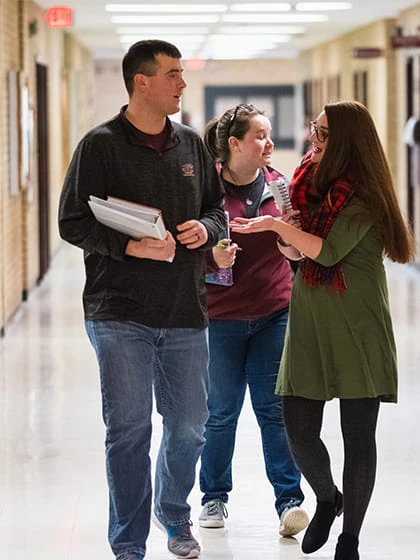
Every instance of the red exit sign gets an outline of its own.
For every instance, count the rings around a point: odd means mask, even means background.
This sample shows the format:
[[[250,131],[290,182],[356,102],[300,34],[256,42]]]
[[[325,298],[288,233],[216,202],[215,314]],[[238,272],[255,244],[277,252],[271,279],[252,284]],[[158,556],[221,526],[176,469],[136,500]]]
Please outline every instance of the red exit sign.
[[[48,9],[45,15],[45,18],[47,22],[49,27],[56,28],[67,28],[72,27],[73,19],[73,9],[69,7],[61,6],[55,6]]]

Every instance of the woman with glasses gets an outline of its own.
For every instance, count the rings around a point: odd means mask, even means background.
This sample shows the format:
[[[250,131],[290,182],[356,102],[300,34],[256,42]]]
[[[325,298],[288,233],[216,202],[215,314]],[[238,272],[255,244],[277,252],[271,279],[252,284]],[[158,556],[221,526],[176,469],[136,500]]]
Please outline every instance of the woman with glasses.
[[[226,235],[208,255],[208,272],[212,273],[231,268],[232,280],[224,285],[208,284],[209,337],[210,357],[209,418],[206,425],[204,450],[201,459],[200,482],[203,510],[198,521],[201,527],[212,528],[223,527],[229,493],[232,489],[232,463],[237,425],[248,386],[253,409],[260,428],[267,476],[274,490],[276,510],[280,519],[280,535],[291,536],[306,528],[309,520],[307,514],[300,506],[304,498],[300,485],[301,475],[291,455],[284,427],[281,397],[275,395],[275,386],[288,316],[292,277],[290,263],[279,251],[277,234],[269,231],[242,239],[239,251],[236,234]],[[273,148],[270,122],[264,113],[251,105],[241,104],[226,111],[221,117],[210,122],[206,128],[205,142],[217,165],[226,193],[225,208],[231,217],[278,216],[279,212],[268,185],[270,181],[285,177],[270,166]]]
[[[312,150],[304,157],[291,182],[291,199],[296,212],[301,217],[302,231],[284,218],[265,216],[249,220],[236,218],[231,229],[237,234],[271,232],[279,235],[304,255],[294,281],[288,328],[276,391],[283,396],[285,422],[292,451],[298,465],[317,497],[317,508],[302,541],[302,552],[313,553],[326,543],[334,519],[343,512],[343,527],[336,546],[334,560],[359,560],[358,539],[374,486],[376,470],[376,448],[375,433],[380,402],[397,402],[397,376],[396,351],[389,308],[387,284],[383,263],[383,256],[403,264],[412,259],[414,251],[412,238],[401,216],[388,164],[371,116],[361,103],[346,101],[326,105],[311,127]],[[325,402],[334,398],[340,399],[340,415],[344,449],[343,487],[340,493],[333,479],[328,451],[320,437]]]

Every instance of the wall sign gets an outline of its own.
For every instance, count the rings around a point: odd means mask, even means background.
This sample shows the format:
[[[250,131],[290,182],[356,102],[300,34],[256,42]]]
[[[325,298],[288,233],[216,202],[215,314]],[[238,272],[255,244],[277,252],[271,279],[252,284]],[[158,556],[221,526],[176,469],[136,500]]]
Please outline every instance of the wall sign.
[[[367,47],[357,47],[352,49],[352,58],[366,59],[373,58],[377,58],[383,56],[383,51],[381,48]]]
[[[391,37],[391,44],[393,48],[407,48],[420,47],[420,35],[413,35],[409,36],[395,36]]]

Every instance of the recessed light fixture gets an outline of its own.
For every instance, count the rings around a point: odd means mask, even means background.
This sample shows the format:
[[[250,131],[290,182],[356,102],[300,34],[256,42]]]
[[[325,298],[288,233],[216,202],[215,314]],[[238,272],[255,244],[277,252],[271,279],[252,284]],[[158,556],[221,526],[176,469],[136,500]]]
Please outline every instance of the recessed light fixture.
[[[162,3],[144,4],[136,4],[108,4],[105,6],[105,10],[111,12],[127,12],[138,13],[138,12],[151,13],[222,13],[227,11],[227,6],[224,4],[201,4],[197,3],[193,4],[166,4]]]
[[[222,22],[231,23],[266,23],[270,24],[277,23],[299,23],[322,22],[328,21],[328,17],[323,14],[284,13],[280,14],[240,14],[224,14],[220,16]]]
[[[174,15],[135,15],[111,16],[112,23],[121,24],[162,24],[166,25],[175,24],[191,24],[216,23],[220,21],[220,17],[217,15],[195,14]]]
[[[168,0],[161,2],[150,0],[144,4],[134,2],[119,4],[115,1],[104,6],[109,18],[113,24],[122,44],[126,46],[144,38],[160,38],[178,45],[184,57],[198,56],[215,59],[244,58],[263,56],[274,56],[277,50],[281,50],[281,45],[290,41],[292,35],[303,35],[307,30],[305,24],[327,22],[329,18],[329,12],[336,10],[348,10],[352,8],[352,3],[343,1],[274,1],[242,0],[231,4],[218,0],[214,4],[209,0],[176,0],[172,3]],[[230,51],[235,44],[234,54]],[[286,45],[285,50],[293,51]]]
[[[186,35],[191,34],[196,35],[201,34],[203,35],[209,33],[209,27],[205,26],[197,26],[195,25],[190,27],[186,26],[152,26],[149,25],[145,26],[124,26],[116,28],[116,33],[119,35],[123,34],[140,35],[158,35],[164,33],[169,33],[173,35]]]
[[[205,36],[197,35],[175,36],[168,34],[162,33],[154,35],[149,33],[150,34],[133,34],[121,35],[119,38],[121,43],[133,43],[143,39],[154,38],[161,38],[172,43],[182,43],[183,45],[194,46],[200,46],[203,42],[205,40]]]
[[[297,2],[295,5],[295,9],[298,11],[332,11],[347,10],[352,9],[352,4],[349,2]]]
[[[264,25],[241,25],[237,26],[233,25],[218,25],[218,31],[223,34],[245,35],[260,34],[303,34],[305,31],[305,27],[296,25],[270,25],[272,26]]]
[[[290,11],[292,7],[290,3],[286,2],[266,3],[238,3],[232,4],[230,8],[232,12],[256,12],[254,13],[268,12],[272,13],[279,12],[285,12]]]
[[[243,45],[246,48],[251,42],[253,46],[267,45],[265,46],[274,45],[279,42],[286,42],[290,41],[290,36],[270,35],[254,35],[250,36],[234,36],[235,44],[235,48],[239,46],[242,50]],[[216,33],[218,34],[211,34],[208,38],[209,43],[217,46],[218,44],[232,41],[233,37],[229,34],[225,35]]]

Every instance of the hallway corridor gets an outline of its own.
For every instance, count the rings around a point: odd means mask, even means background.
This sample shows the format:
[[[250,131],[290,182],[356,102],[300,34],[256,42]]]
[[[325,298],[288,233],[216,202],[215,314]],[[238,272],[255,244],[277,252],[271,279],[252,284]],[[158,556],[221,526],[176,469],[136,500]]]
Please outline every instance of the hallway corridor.
[[[103,451],[104,430],[101,418],[100,395],[96,359],[84,331],[81,298],[83,279],[82,251],[65,244],[53,260],[52,267],[40,286],[33,290],[7,328],[6,336],[0,342],[0,559],[8,560],[113,560],[106,538],[107,500]],[[420,272],[412,267],[390,264],[387,267],[394,327],[397,341],[400,377],[399,405],[385,404],[381,407],[378,431],[378,472],[375,490],[360,539],[361,560],[415,560],[420,559],[420,279]],[[332,560],[336,537],[340,531],[342,517],[335,522],[329,542],[316,553],[306,556],[300,552],[301,533],[296,539],[280,538],[272,491],[265,476],[257,425],[247,401],[240,422],[234,466],[234,488],[228,505],[229,513],[225,529],[199,529],[200,495],[197,486],[191,495],[193,531],[202,544],[202,560]],[[331,452],[337,482],[340,486],[342,455],[337,402],[333,401],[326,406],[325,438]],[[152,526],[146,560],[164,560],[174,558],[166,549],[166,538]],[[305,499],[304,506],[311,517],[315,504],[312,492],[304,482]],[[160,433],[160,419],[156,414],[152,450],[155,457]]]

